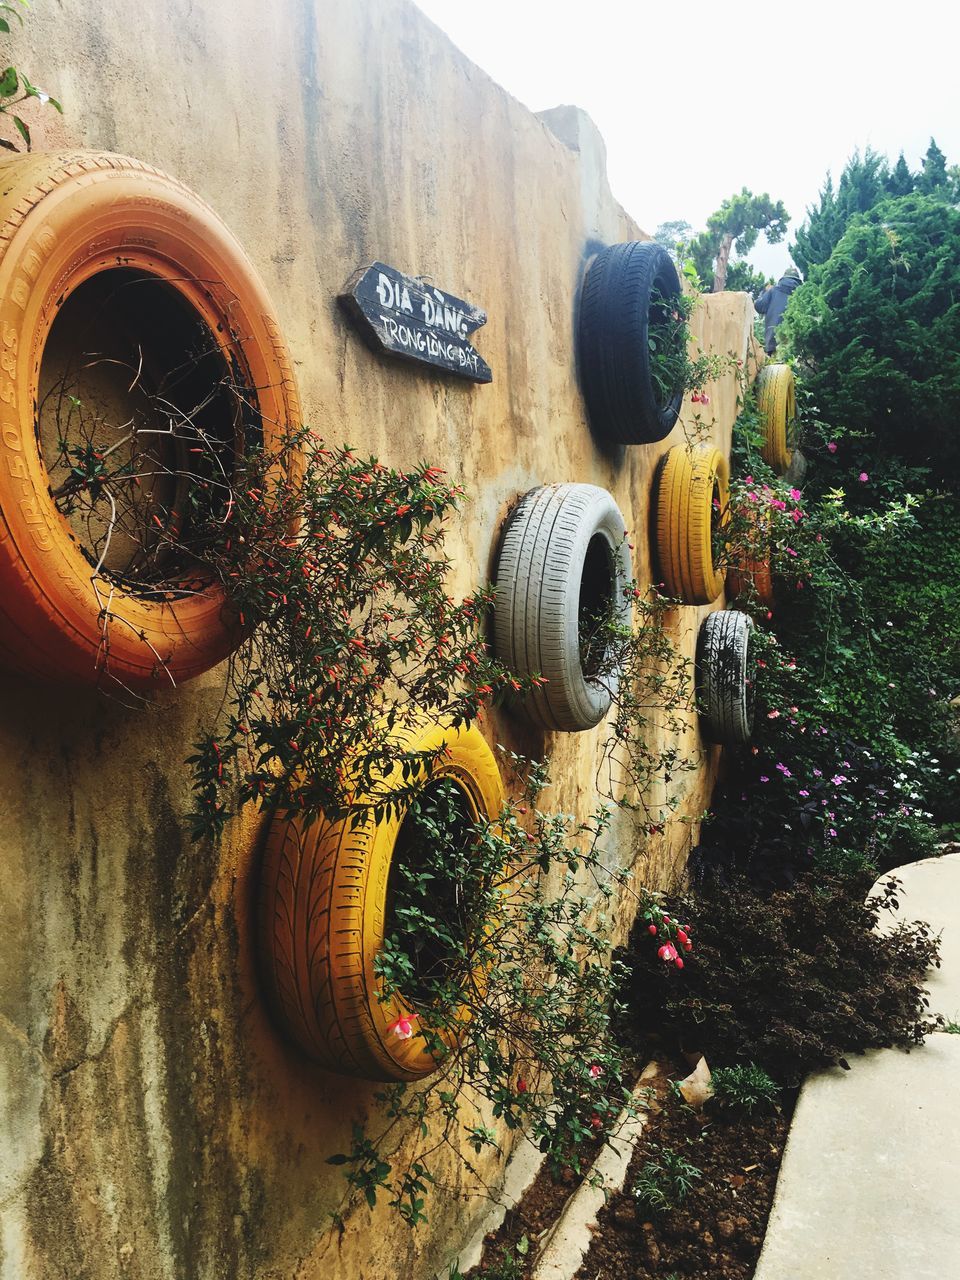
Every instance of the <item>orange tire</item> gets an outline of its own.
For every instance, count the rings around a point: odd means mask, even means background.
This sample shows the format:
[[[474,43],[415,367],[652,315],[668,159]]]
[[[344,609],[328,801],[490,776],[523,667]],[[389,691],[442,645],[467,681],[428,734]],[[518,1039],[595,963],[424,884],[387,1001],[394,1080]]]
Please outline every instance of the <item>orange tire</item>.
[[[775,604],[770,554],[771,524],[769,511],[758,513],[752,510],[748,514],[753,526],[749,540],[752,546],[742,547],[727,572],[726,583],[728,594],[733,597],[748,596],[752,590],[758,601],[771,610]]]
[[[384,1000],[375,962],[389,928],[388,891],[391,865],[404,814],[395,812],[376,821],[370,812],[355,826],[349,816],[332,822],[322,817],[308,826],[300,817],[284,816],[272,822],[260,875],[259,922],[261,969],[271,1004],[283,1028],[307,1055],[329,1070],[373,1080],[413,1080],[434,1072],[440,1064],[418,1030],[429,1022],[429,1009],[418,1011],[396,995]],[[446,753],[428,776],[430,782],[446,778],[457,784],[473,821],[494,821],[504,804],[502,784],[494,756],[477,728],[454,730],[435,725],[404,737],[404,751],[428,753],[445,746]],[[405,1040],[390,1029],[403,1016],[410,1020],[415,1033]],[[395,768],[397,785],[401,780],[400,765]],[[440,1036],[451,1045],[451,1031]]]
[[[669,594],[687,604],[706,604],[717,598],[723,589],[723,574],[716,562],[713,534],[728,520],[729,486],[729,465],[721,452],[710,445],[703,444],[690,448],[675,445],[661,458],[656,475],[656,547],[661,576]]]
[[[43,353],[56,319],[76,291],[122,277],[162,293],[171,307],[202,335],[218,368],[229,372],[217,386],[228,386],[241,426],[229,442],[234,460],[252,438],[274,449],[301,417],[291,366],[267,292],[239,244],[216,215],[182,184],[138,160],[106,153],[76,152],[67,154],[18,156],[0,161],[0,660],[27,673],[59,680],[96,683],[107,677],[133,689],[192,678],[224,659],[240,640],[239,626],[226,612],[223,594],[195,563],[145,587],[108,571],[94,572],[96,563],[58,507],[40,439],[39,394]]]

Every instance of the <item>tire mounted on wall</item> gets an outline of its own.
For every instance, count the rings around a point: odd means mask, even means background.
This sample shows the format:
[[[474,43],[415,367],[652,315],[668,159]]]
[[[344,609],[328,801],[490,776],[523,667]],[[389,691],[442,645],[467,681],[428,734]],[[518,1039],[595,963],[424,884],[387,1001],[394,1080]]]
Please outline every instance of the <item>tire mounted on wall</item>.
[[[501,544],[495,576],[494,651],[516,675],[543,675],[548,683],[523,697],[523,711],[532,722],[549,730],[575,731],[591,729],[605,718],[620,677],[608,649],[588,642],[598,616],[627,627],[633,614],[627,588],[632,575],[623,516],[611,494],[598,486],[571,483],[546,486],[527,492],[510,515]]]
[[[777,474],[784,474],[791,465],[793,425],[796,415],[796,396],[794,375],[790,366],[783,364],[767,364],[761,369],[757,381],[757,400],[764,427],[764,441],[760,454]]]
[[[685,446],[674,446],[660,460],[655,477],[656,548],[662,581],[671,596],[687,604],[706,604],[716,599],[723,589],[724,574],[715,561],[714,534],[717,527],[727,523],[729,498],[729,466],[724,455],[712,446],[701,444],[690,449]]]
[[[60,310],[75,291],[105,272],[135,273],[138,281],[163,291],[212,341],[215,357],[227,371],[243,422],[234,457],[253,439],[275,449],[301,415],[290,362],[270,301],[249,259],[218,217],[180,182],[137,160],[96,151],[17,156],[0,163],[0,661],[28,673],[62,681],[97,682],[106,673],[131,689],[194,677],[223,659],[240,641],[240,628],[226,616],[223,594],[195,563],[184,577],[145,585],[102,573],[95,587],[94,562],[55,503],[39,439],[38,386],[45,344]]]
[[[753,729],[754,707],[752,675],[749,665],[750,641],[753,623],[748,615],[735,609],[712,612],[703,622],[698,639],[696,668],[698,700],[703,735],[708,741],[730,745],[741,745],[750,741]]]
[[[322,818],[308,826],[299,817],[276,817],[270,828],[261,870],[258,908],[261,969],[270,1002],[281,1025],[310,1058],[332,1071],[374,1080],[413,1080],[434,1072],[439,1064],[417,1032],[430,1011],[417,1011],[396,996],[381,1002],[382,985],[373,967],[388,928],[387,897],[391,865],[403,814],[375,821],[370,813],[355,827],[349,816],[332,822]],[[503,788],[494,756],[477,728],[455,730],[432,726],[400,740],[403,751],[427,753],[444,746],[447,753],[429,774],[429,781],[449,780],[459,785],[473,819],[494,821],[503,806]],[[404,1015],[413,1021],[414,1036],[403,1040],[389,1027]],[[401,784],[399,765],[395,782]]]
[[[680,282],[672,257],[656,242],[628,242],[603,248],[590,264],[582,290],[578,336],[578,361],[581,383],[591,425],[598,439],[620,444],[654,443],[666,437],[676,423],[683,397],[683,386],[660,392],[652,376],[651,315],[656,318],[656,308],[682,296]]]

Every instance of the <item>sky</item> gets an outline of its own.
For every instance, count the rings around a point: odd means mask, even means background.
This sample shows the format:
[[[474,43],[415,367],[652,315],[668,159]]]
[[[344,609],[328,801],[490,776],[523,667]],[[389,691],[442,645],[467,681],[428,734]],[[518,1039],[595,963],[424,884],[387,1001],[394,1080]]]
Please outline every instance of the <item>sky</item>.
[[[745,187],[783,201],[792,218],[786,242],[770,247],[762,238],[749,260],[774,277],[789,263],[788,244],[831,170],[836,179],[850,154],[870,146],[895,160],[901,149],[915,171],[933,135],[950,164],[960,163],[960,78],[955,71],[960,9],[952,0],[914,0],[910,5],[882,6],[839,0],[807,0],[804,5],[684,2],[652,5],[641,0],[473,0],[416,0],[416,5],[497,82],[534,111],[570,102],[588,111],[605,139],[612,192],[643,229],[652,234],[661,222],[683,218],[699,230],[727,196]]]

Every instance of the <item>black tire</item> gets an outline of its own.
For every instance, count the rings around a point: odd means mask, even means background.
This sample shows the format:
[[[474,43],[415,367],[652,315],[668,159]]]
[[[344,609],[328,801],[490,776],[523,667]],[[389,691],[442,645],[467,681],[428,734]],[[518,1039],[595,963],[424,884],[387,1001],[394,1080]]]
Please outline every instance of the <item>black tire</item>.
[[[548,683],[525,696],[518,704],[531,722],[549,730],[578,731],[592,728],[605,718],[620,678],[608,643],[601,649],[589,643],[588,621],[602,615],[626,627],[632,618],[631,601],[626,589],[632,575],[623,517],[610,493],[596,486],[570,483],[546,486],[528,492],[512,513],[503,536],[495,576],[494,651],[516,675],[543,675]]]
[[[730,745],[741,745],[750,741],[753,729],[754,705],[752,674],[749,667],[750,637],[754,624],[747,614],[735,609],[711,612],[701,626],[697,652],[697,690],[702,734],[708,741]]]
[[[591,426],[598,439],[619,444],[654,443],[667,437],[676,422],[683,397],[683,387],[672,388],[668,395],[658,394],[651,367],[651,310],[654,298],[680,299],[681,291],[677,270],[668,252],[656,242],[626,242],[601,249],[589,267],[582,292],[578,339],[578,351],[581,382]]]

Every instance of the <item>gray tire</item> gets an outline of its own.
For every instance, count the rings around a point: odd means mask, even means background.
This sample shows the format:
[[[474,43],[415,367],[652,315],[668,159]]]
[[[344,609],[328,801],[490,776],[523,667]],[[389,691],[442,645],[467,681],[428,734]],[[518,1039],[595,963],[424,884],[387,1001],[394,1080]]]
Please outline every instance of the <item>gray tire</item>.
[[[542,675],[548,683],[522,698],[523,713],[535,724],[552,730],[577,731],[594,727],[605,718],[620,679],[610,642],[596,636],[596,620],[603,617],[628,627],[632,616],[631,601],[626,589],[632,575],[623,517],[610,492],[593,485],[570,483],[540,487],[527,493],[512,512],[503,535],[496,572],[494,623],[494,648],[497,656],[517,675]]]
[[[799,449],[794,449],[789,466],[783,476],[784,483],[792,487],[800,488],[803,483],[807,472],[807,459]]]
[[[735,609],[711,612],[701,626],[697,654],[697,690],[702,733],[708,741],[730,745],[749,743],[752,734],[754,714],[753,679],[749,664],[750,637],[754,624],[748,615]]]

